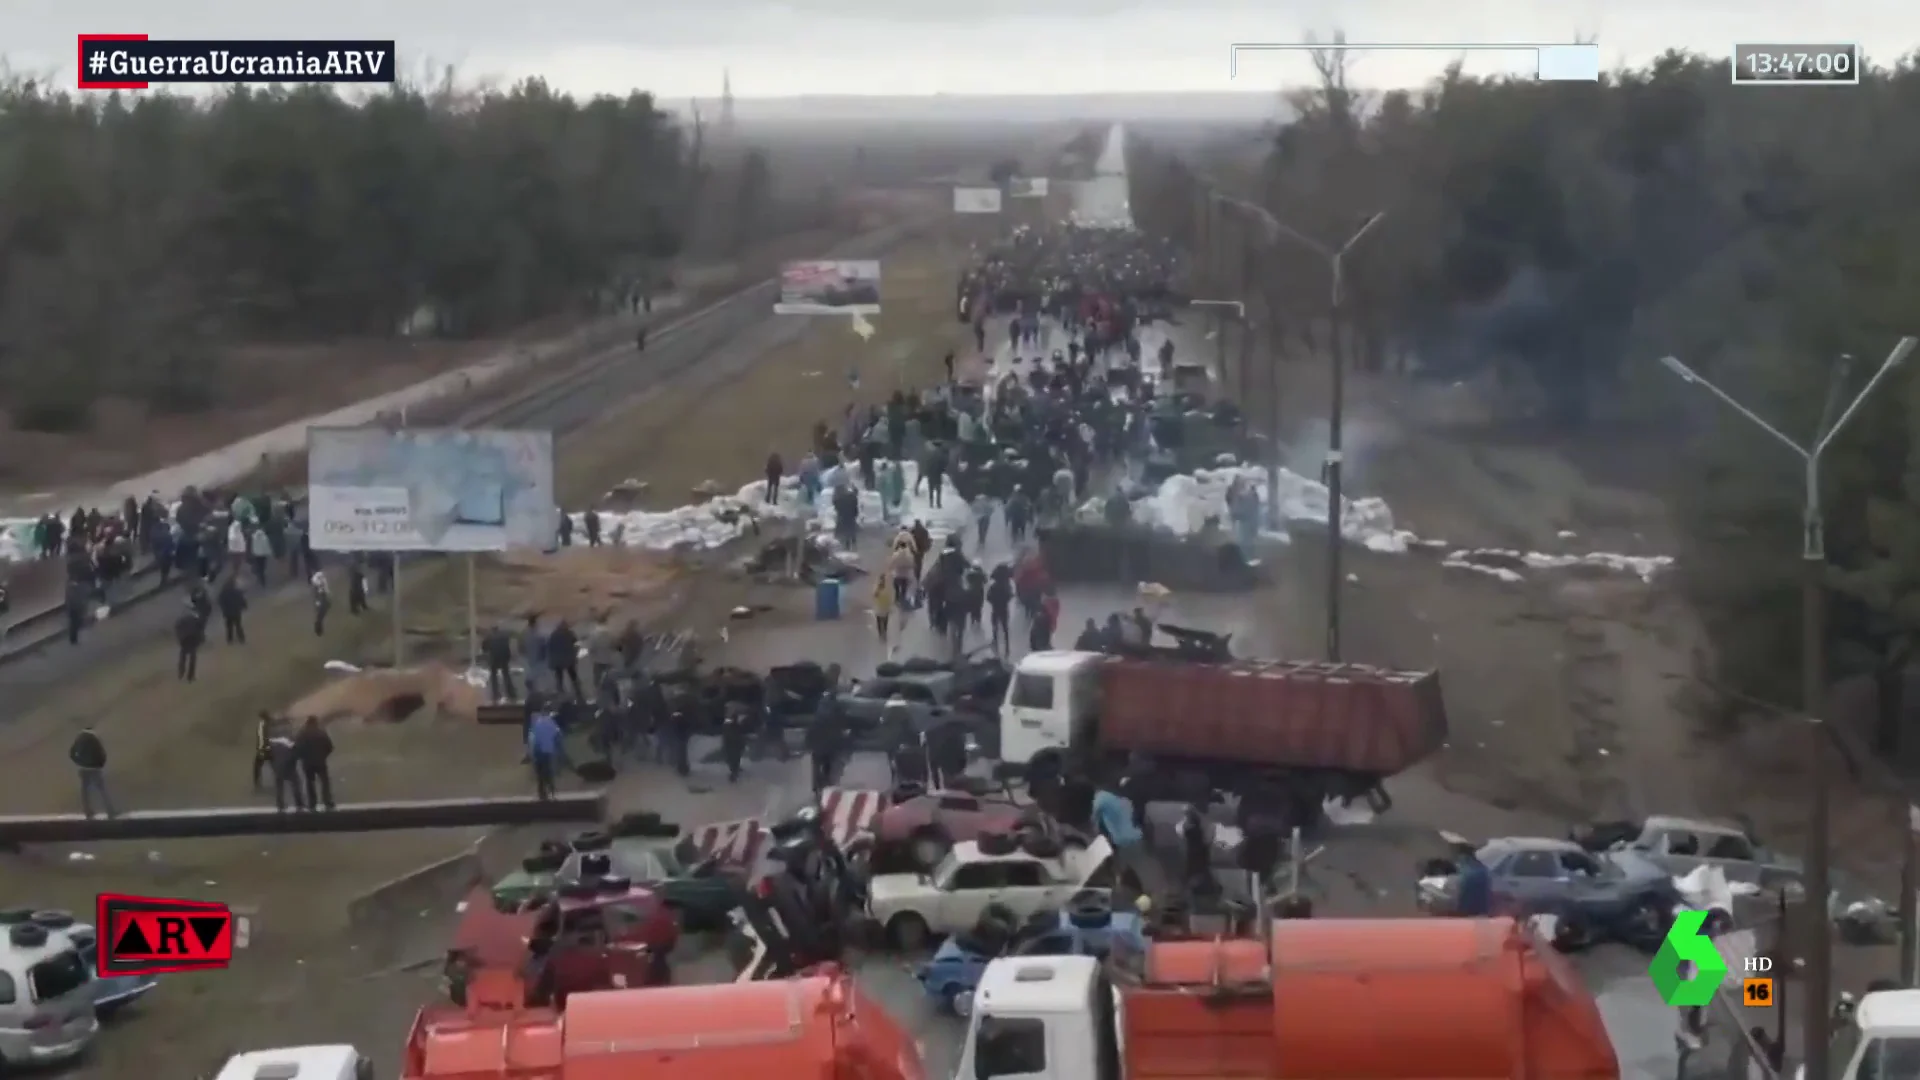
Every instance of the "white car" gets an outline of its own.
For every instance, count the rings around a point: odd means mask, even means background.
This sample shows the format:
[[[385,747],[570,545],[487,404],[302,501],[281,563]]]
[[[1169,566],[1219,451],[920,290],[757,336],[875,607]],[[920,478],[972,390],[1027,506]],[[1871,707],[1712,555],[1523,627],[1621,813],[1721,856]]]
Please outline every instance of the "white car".
[[[1000,854],[984,853],[977,842],[959,842],[930,874],[890,874],[874,876],[869,885],[870,913],[896,947],[911,951],[924,946],[930,938],[971,930],[989,905],[1001,905],[1023,919],[1045,909],[1060,907],[1082,890],[1112,888],[1111,847],[1104,838],[1097,838],[1088,847],[1068,847],[1057,856],[1039,857],[1017,848]]]

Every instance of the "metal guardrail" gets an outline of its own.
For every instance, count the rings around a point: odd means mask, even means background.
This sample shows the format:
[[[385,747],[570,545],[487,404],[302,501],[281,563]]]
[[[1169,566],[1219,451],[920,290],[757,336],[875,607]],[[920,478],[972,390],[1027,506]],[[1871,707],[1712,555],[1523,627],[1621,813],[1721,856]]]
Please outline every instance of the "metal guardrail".
[[[546,410],[599,379],[614,365],[637,358],[658,357],[663,349],[679,343],[688,332],[713,322],[716,316],[734,313],[756,304],[770,310],[779,288],[779,278],[763,279],[706,306],[677,317],[649,333],[647,353],[635,353],[628,342],[583,345],[585,353],[569,361],[554,377],[503,400],[492,401],[468,411],[449,427],[481,426],[497,422],[531,423]],[[0,630],[0,667],[19,661],[65,638],[66,605],[56,604],[20,615]],[[144,603],[171,587],[162,583],[158,568],[148,561],[117,583],[109,603],[115,611]],[[888,226],[849,240],[825,253],[829,257],[857,257],[872,248],[887,248],[934,221],[933,217]],[[665,362],[656,374],[661,379],[673,378],[694,364],[706,350],[698,350],[684,360]]]

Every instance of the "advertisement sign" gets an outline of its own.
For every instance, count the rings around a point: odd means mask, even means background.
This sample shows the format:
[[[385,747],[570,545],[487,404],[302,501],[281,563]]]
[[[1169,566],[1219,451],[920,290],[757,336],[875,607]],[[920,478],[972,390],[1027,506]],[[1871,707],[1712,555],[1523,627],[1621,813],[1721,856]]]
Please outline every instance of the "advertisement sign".
[[[554,495],[552,434],[545,431],[358,427],[308,429],[309,528],[315,550],[476,552],[552,548],[558,519]]]
[[[1049,194],[1049,180],[1045,177],[1015,177],[1009,181],[1008,190],[1011,197],[1016,199],[1043,198]]]
[[[881,311],[881,263],[877,260],[812,260],[785,263],[781,273],[781,293],[774,310],[778,314],[878,315]]]
[[[962,214],[992,214],[1002,212],[1002,193],[997,187],[973,188],[956,187],[954,191],[953,204],[954,212]]]

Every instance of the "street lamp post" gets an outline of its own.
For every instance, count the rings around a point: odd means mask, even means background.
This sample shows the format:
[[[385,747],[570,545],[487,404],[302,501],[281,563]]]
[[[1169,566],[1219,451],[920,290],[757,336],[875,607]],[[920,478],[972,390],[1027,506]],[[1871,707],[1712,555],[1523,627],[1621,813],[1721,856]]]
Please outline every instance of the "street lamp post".
[[[1815,928],[1808,945],[1808,981],[1802,1003],[1805,1075],[1809,1080],[1825,1080],[1828,1075],[1828,1033],[1831,1002],[1831,941],[1826,910],[1831,892],[1828,754],[1821,699],[1824,680],[1824,519],[1820,501],[1819,468],[1823,453],[1885,379],[1915,349],[1916,337],[1902,337],[1861,392],[1833,419],[1840,384],[1850,360],[1843,358],[1820,426],[1810,446],[1802,445],[1671,355],[1659,362],[1682,380],[1702,388],[1800,457],[1803,463],[1803,542],[1801,551],[1803,706],[1808,724],[1811,795],[1810,822],[1811,838],[1805,894]]]
[[[1339,346],[1340,317],[1345,297],[1345,259],[1362,238],[1386,217],[1384,212],[1373,213],[1337,250],[1284,224],[1263,208],[1241,204],[1261,219],[1271,233],[1283,235],[1325,258],[1330,267],[1330,365],[1329,446],[1325,461],[1325,480],[1328,500],[1327,523],[1328,566],[1327,584],[1326,659],[1336,662],[1341,658],[1341,600],[1343,589],[1342,552],[1344,376],[1345,367]],[[1277,475],[1270,478],[1270,495],[1276,495]],[[1271,512],[1277,514],[1277,497],[1270,500]]]

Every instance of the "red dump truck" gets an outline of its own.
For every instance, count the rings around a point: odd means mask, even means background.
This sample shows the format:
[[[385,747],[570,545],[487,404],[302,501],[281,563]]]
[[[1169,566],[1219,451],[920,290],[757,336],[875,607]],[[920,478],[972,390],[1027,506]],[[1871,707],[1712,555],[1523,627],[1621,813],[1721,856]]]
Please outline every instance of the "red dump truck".
[[[1343,663],[1233,660],[1214,663],[1048,650],[1023,657],[1010,680],[1000,719],[1002,761],[1024,771],[1037,789],[1075,771],[1121,777],[1123,790],[1136,802],[1171,801],[1207,804],[1223,793],[1238,795],[1243,822],[1252,815],[1300,825],[1317,818],[1326,799],[1368,798],[1378,810],[1388,805],[1383,781],[1428,757],[1447,740],[1448,724],[1437,674]]]

